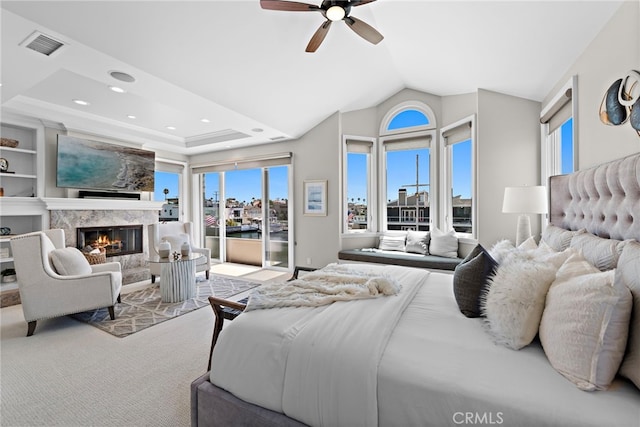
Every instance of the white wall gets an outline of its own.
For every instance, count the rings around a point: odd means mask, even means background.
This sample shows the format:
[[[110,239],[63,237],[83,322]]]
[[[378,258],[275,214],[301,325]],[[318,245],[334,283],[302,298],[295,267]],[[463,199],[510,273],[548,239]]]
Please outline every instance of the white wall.
[[[573,75],[578,75],[578,143],[577,148],[579,169],[583,169],[632,154],[640,151],[640,137],[628,123],[620,126],[607,126],[600,121],[598,113],[601,102],[606,91],[614,81],[625,76],[630,69],[640,70],[640,0],[625,1],[619,9],[573,65],[557,83],[554,88],[544,99],[543,106],[547,103],[564,83]]]
[[[515,241],[517,218],[516,214],[502,214],[502,209],[504,190],[506,186],[531,185],[538,185],[540,164],[539,155],[539,123],[540,103],[533,101],[480,89],[478,93],[477,134],[477,154],[478,168],[477,175],[478,239],[481,244],[488,248],[498,240],[505,238]],[[532,218],[532,234],[539,237],[540,227],[536,218]]]

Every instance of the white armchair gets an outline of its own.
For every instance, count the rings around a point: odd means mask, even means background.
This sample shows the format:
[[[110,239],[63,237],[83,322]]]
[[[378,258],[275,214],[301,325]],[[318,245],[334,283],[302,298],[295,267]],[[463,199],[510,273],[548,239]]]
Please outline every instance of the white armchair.
[[[118,262],[90,265],[86,259],[82,262],[83,255],[79,253],[72,258],[75,248],[65,248],[64,230],[55,229],[42,232],[34,232],[13,237],[10,242],[13,254],[23,313],[28,325],[27,336],[31,336],[35,331],[37,320],[62,316],[99,308],[108,307],[111,320],[115,319],[114,304],[119,301],[122,284],[121,266]],[[64,266],[65,257],[71,260],[70,265]],[[58,268],[54,265],[56,260]]]
[[[206,278],[209,279],[211,264],[210,248],[199,248],[194,245],[193,230],[193,226],[191,222],[167,222],[163,223],[150,224],[148,227],[149,251],[151,256],[159,256],[158,246],[164,239],[171,244],[171,252],[180,252],[180,246],[185,240],[190,246],[192,252],[198,253],[202,253],[204,256],[196,260],[196,272],[205,271]],[[155,278],[160,275],[161,263],[150,263],[151,282],[155,284]]]

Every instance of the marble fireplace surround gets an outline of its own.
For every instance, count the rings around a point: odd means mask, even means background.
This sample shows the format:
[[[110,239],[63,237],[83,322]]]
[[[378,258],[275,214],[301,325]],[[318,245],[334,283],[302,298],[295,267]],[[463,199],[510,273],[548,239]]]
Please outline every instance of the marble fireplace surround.
[[[122,268],[124,285],[150,279],[148,264],[149,249],[148,244],[148,225],[158,222],[158,216],[163,202],[136,201],[130,200],[59,199],[44,199],[50,215],[50,228],[62,228],[65,232],[66,246],[77,247],[76,227],[93,227],[125,225],[143,225],[143,249],[142,253],[109,257],[108,262],[115,261],[120,262]]]

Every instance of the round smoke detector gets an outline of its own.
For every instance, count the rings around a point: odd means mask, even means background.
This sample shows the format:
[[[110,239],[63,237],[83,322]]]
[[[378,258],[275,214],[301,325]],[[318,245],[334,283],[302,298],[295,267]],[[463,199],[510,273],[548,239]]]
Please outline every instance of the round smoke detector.
[[[124,82],[130,83],[135,82],[135,78],[129,74],[119,71],[110,71],[109,73],[111,77],[112,77],[117,80]]]

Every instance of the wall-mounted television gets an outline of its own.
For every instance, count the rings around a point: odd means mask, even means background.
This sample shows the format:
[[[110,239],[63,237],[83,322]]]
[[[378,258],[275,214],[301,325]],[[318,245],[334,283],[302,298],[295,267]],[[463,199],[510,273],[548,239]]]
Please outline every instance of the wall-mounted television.
[[[58,135],[57,142],[57,162],[56,185],[62,188],[91,189],[118,191],[154,191],[155,153],[151,151],[67,136]]]

